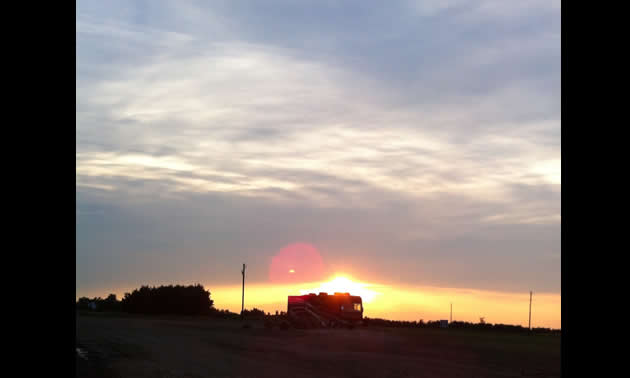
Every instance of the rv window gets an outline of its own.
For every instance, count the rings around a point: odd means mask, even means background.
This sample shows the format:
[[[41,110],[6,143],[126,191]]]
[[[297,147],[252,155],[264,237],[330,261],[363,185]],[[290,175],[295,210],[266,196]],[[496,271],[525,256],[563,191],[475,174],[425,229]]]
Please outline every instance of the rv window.
[[[353,304],[354,306],[354,310],[357,311],[361,311],[361,304],[359,303],[355,303]]]

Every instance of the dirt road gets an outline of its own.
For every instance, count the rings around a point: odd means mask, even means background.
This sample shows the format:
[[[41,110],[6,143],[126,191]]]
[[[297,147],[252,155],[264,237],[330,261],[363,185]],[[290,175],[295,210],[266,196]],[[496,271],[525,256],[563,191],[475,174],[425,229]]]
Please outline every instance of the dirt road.
[[[511,335],[450,329],[372,329],[295,330],[265,329],[262,322],[248,322],[252,327],[243,329],[241,321],[177,317],[142,317],[115,315],[82,315],[77,318],[77,345],[85,354],[86,360],[77,357],[78,376],[103,377],[355,377],[560,377],[560,336],[545,336]]]

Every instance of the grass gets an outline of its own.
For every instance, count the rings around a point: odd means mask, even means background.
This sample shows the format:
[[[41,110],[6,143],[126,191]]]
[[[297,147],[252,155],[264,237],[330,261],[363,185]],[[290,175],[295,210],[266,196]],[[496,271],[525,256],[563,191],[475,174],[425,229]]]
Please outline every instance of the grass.
[[[191,376],[312,377],[395,377],[469,377],[560,376],[560,335],[515,334],[491,330],[368,327],[354,329],[282,330],[278,328],[266,329],[262,320],[246,321],[252,328],[243,328],[243,321],[203,317],[151,316],[117,316],[113,314],[78,316],[77,337],[86,347],[104,351],[106,365],[118,374],[125,377]]]

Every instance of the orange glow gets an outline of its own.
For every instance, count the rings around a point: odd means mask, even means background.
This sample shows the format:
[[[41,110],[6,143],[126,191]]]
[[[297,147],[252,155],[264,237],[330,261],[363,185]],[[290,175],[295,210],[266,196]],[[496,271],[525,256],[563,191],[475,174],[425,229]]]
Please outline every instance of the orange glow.
[[[478,323],[480,317],[484,317],[486,322],[527,326],[529,306],[529,291],[519,292],[503,292],[458,288],[443,288],[427,286],[395,285],[365,283],[347,276],[337,276],[325,282],[271,284],[267,283],[245,283],[245,305],[247,309],[257,308],[266,312],[287,311],[287,296],[292,295],[300,295],[304,293],[335,292],[348,292],[353,295],[360,295],[364,303],[364,316],[372,318],[381,318],[393,320],[432,320],[449,319],[451,302],[453,306],[453,320]],[[556,293],[543,293],[534,291],[532,305],[532,327],[561,328],[561,295]],[[239,313],[241,308],[241,283],[231,285],[220,285],[204,283],[204,287],[210,291],[216,308]],[[85,296],[91,297],[100,296],[104,298],[110,293],[115,293],[120,300],[126,292],[131,292],[133,288],[122,288],[100,291],[96,290],[76,293],[76,297]],[[288,269],[283,274],[288,275]],[[164,284],[159,282],[154,285]]]
[[[295,273],[295,270],[294,269],[290,269],[289,272],[290,273]]]
[[[482,290],[420,286],[398,286],[362,283],[342,277],[337,277],[327,282],[314,282],[302,284],[251,284],[245,286],[245,307],[249,309],[256,308],[273,313],[287,310],[287,296],[324,292],[348,292],[352,295],[361,295],[364,305],[364,316],[394,320],[431,320],[450,319],[450,303],[453,303],[453,320],[478,323],[480,317],[484,317],[486,322],[528,326],[529,292],[498,292]],[[532,307],[532,327],[561,328],[561,301],[560,294],[534,292]],[[212,292],[211,297],[215,302],[216,308],[225,309],[239,313],[241,306],[241,285],[228,286],[204,285]]]
[[[325,292],[331,295],[337,292],[346,292],[351,294],[349,295],[361,296],[363,302],[368,303],[372,302],[376,296],[381,294],[368,288],[372,285],[363,283],[355,282],[344,276],[335,276],[332,280],[323,283],[316,288],[300,290],[300,294],[304,294]]]

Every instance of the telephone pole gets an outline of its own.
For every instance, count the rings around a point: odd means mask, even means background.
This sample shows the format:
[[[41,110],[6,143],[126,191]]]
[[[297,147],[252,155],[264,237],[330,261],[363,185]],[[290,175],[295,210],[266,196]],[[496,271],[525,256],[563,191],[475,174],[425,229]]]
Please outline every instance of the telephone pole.
[[[450,305],[450,319],[449,323],[452,323],[452,302]]]
[[[244,306],[244,288],[245,274],[245,270],[246,266],[244,263],[243,266],[241,273],[242,273],[242,304],[241,317],[243,316]]]
[[[532,291],[530,291],[530,297],[529,314],[529,323],[528,327],[531,332],[531,311],[532,295]]]

